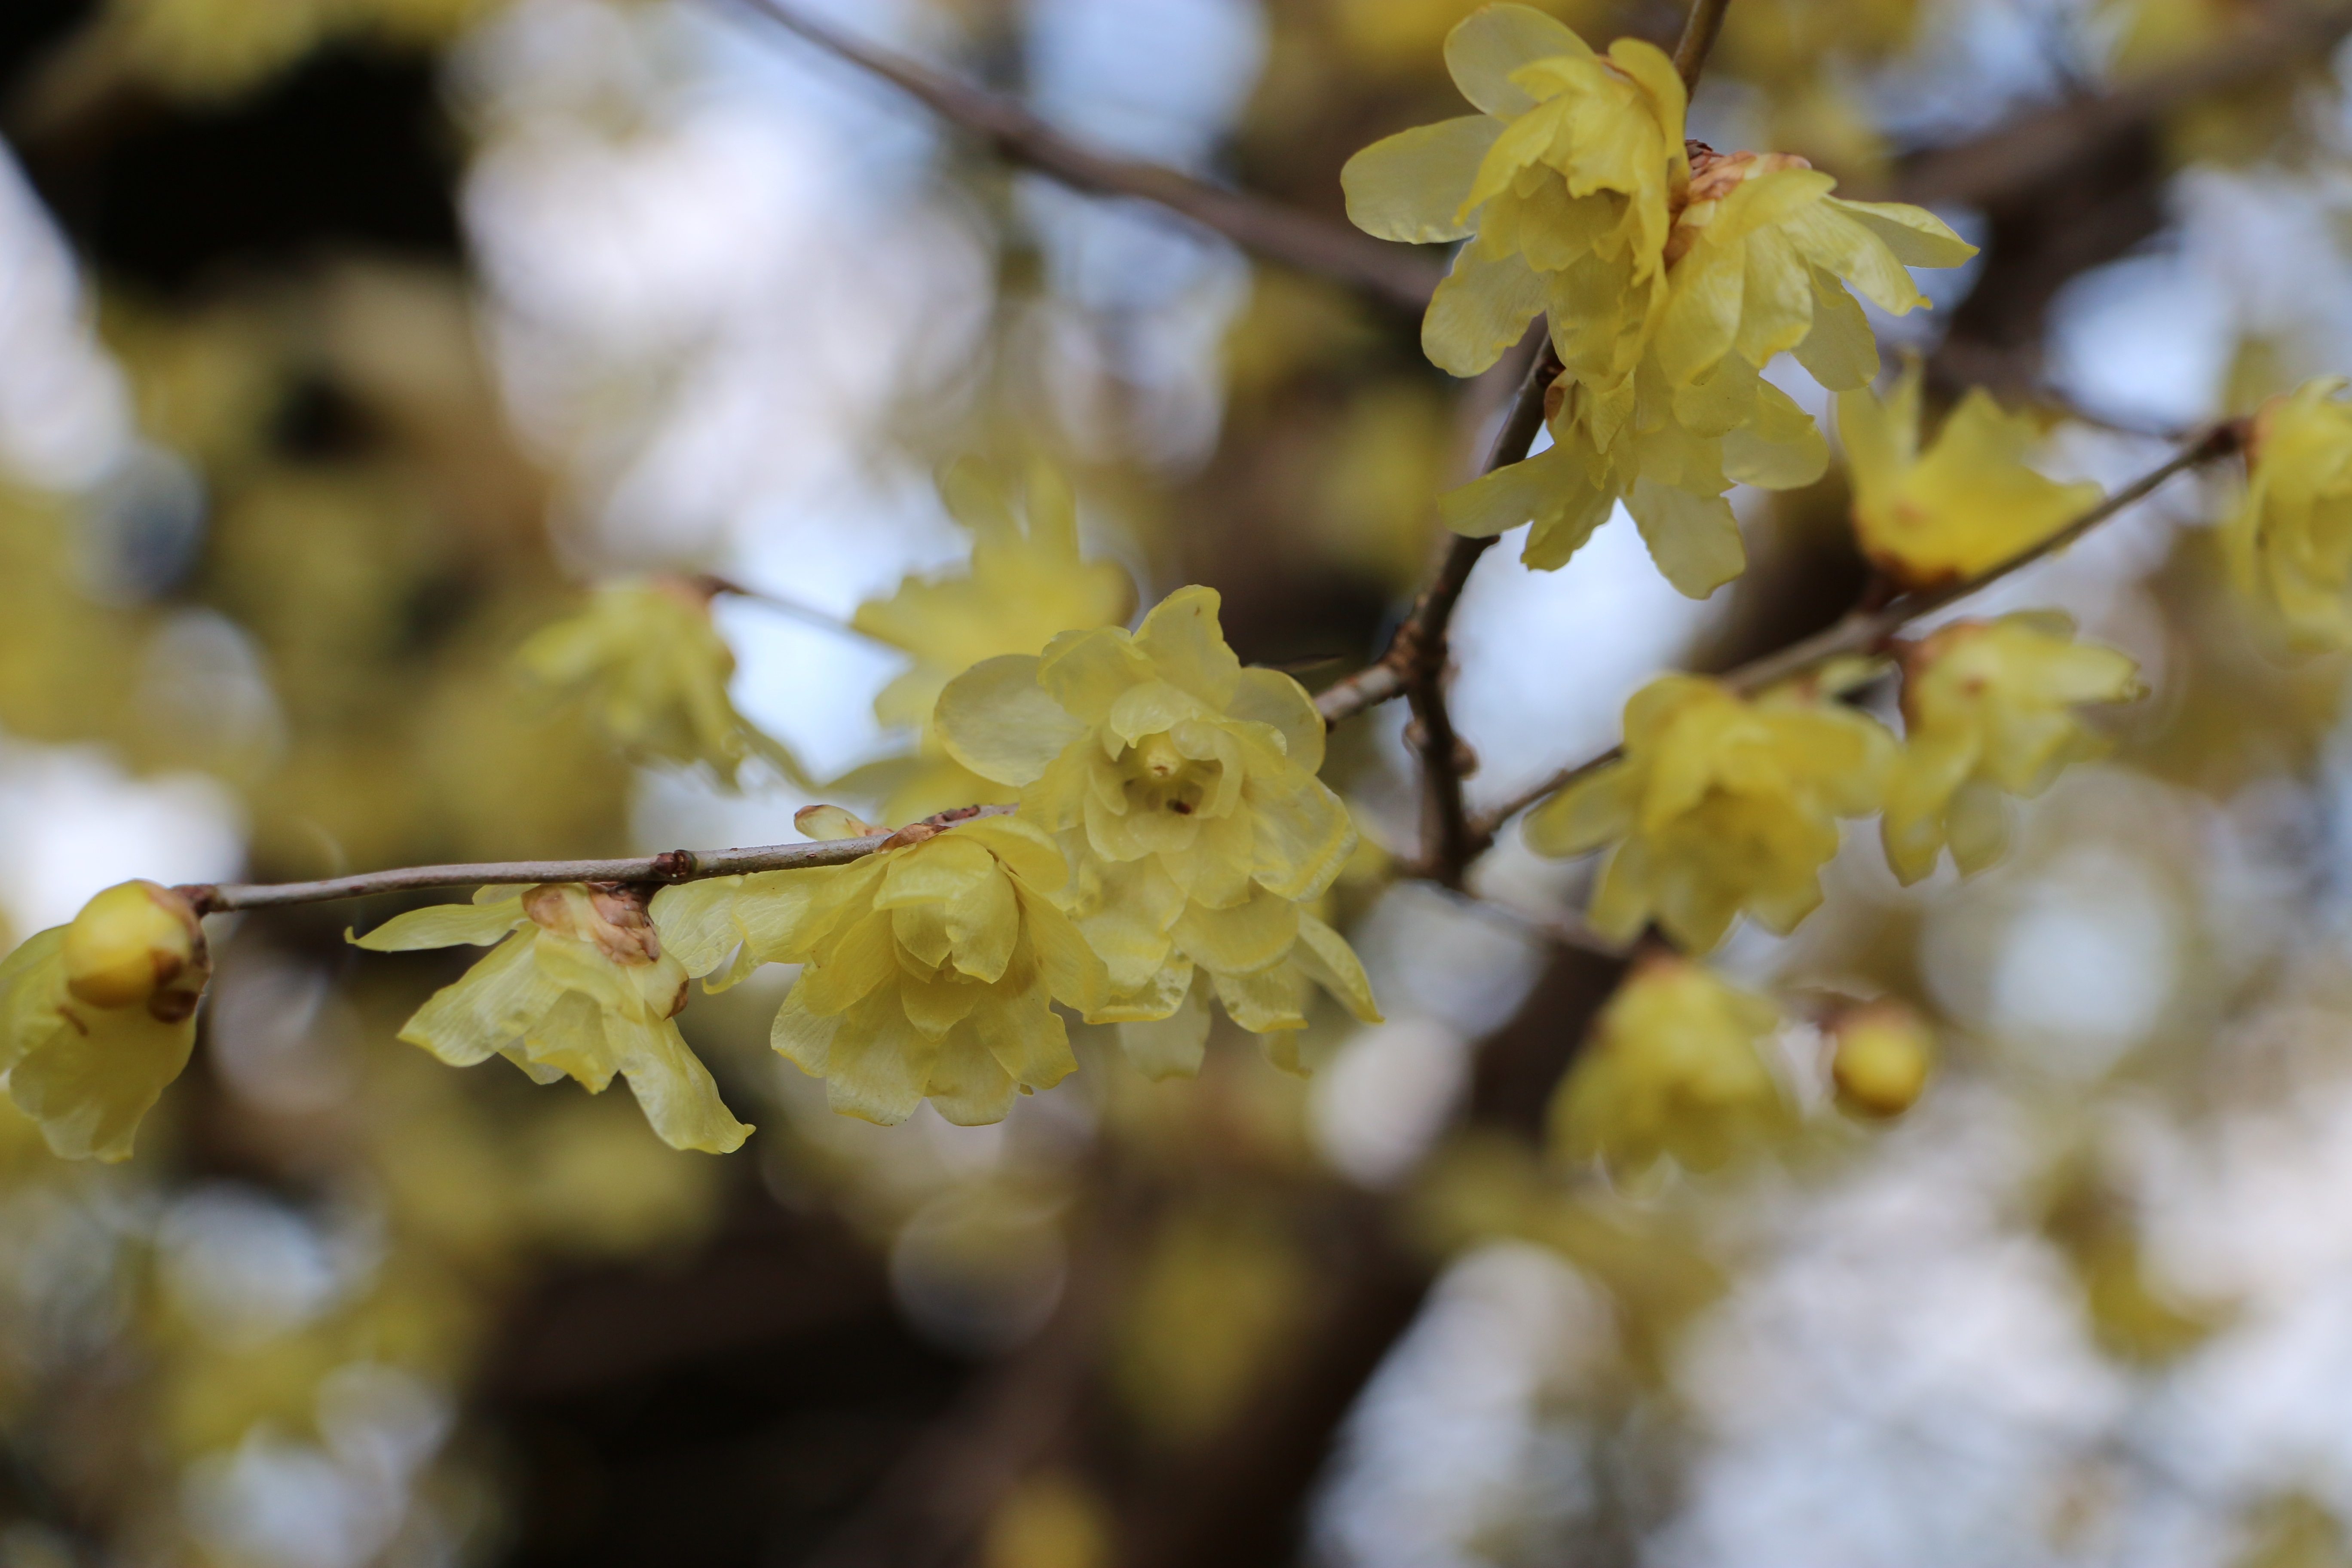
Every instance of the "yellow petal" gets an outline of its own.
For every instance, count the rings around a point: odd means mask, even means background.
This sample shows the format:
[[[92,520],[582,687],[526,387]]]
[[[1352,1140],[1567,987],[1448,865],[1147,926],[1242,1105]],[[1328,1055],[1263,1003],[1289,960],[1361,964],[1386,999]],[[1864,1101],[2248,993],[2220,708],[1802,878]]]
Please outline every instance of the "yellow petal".
[[[509,935],[457,981],[435,993],[400,1030],[398,1038],[427,1049],[447,1065],[462,1067],[478,1064],[519,1037],[561,999],[562,988],[541,974],[536,959],[534,932],[527,930]]]
[[[1576,33],[1546,13],[1521,4],[1501,4],[1486,5],[1455,26],[1444,40],[1444,60],[1454,83],[1465,98],[1486,113],[1509,119],[1535,107],[1535,100],[1510,79],[1513,72],[1536,60],[1560,55],[1590,59],[1593,53]]]
[[[992,542],[1007,539],[1019,532],[999,477],[989,464],[974,456],[958,458],[939,478],[940,495],[950,516],[973,533],[979,541]]]
[[[1187,963],[1181,973],[1186,984],[1173,1010],[1161,1019],[1122,1022],[1118,1026],[1121,1046],[1129,1059],[1146,1079],[1156,1082],[1175,1077],[1197,1077],[1204,1053],[1211,1020],[1202,988],[1192,983],[1192,967]]]
[[[1304,1027],[1307,995],[1304,976],[1291,964],[1281,964],[1246,974],[1212,973],[1211,978],[1219,1000],[1236,1025],[1255,1034]]]
[[[1638,525],[1654,563],[1672,585],[1687,597],[1702,599],[1745,570],[1745,554],[1736,517],[1724,497],[1695,496],[1685,490],[1643,478],[1637,482],[1624,502]]]
[[[1539,855],[1561,859],[1585,854],[1624,837],[1633,829],[1634,777],[1627,763],[1611,763],[1548,798],[1528,816],[1524,831],[1528,845]]]
[[[1201,967],[1222,973],[1247,973],[1264,969],[1283,960],[1298,936],[1298,906],[1289,900],[1261,891],[1256,897],[1228,909],[1211,910],[1191,904],[1171,932],[1179,949]]]
[[[974,1011],[969,1030],[984,1048],[999,1069],[1022,1086],[1034,1090],[1051,1088],[1076,1070],[1076,1060],[1069,1047],[1066,1024],[1052,1008],[1042,987],[1013,994],[992,994]]]
[[[1942,268],[1958,268],[1978,253],[1978,247],[1966,242],[1933,214],[1910,204],[1864,202],[1831,197],[1826,204],[1874,235],[1903,265]]]
[[[926,1038],[907,1020],[890,994],[883,994],[856,1010],[831,1038],[824,1076],[831,1110],[886,1126],[903,1121],[921,1102],[940,1049],[938,1042]]]
[[[486,945],[499,941],[527,920],[520,897],[488,904],[444,904],[406,911],[381,924],[363,936],[347,936],[347,940],[362,948],[383,952],[432,949],[462,944]]]
[[[1471,377],[1487,369],[1524,335],[1528,324],[1545,307],[1544,281],[1517,254],[1486,258],[1475,241],[1461,247],[1446,278],[1440,282],[1423,321],[1422,341],[1424,353],[1438,368],[1458,377]]]
[[[987,1125],[1001,1121],[1008,1115],[1020,1086],[990,1052],[974,1027],[960,1027],[942,1040],[930,1068],[925,1092],[940,1117],[957,1125]]]
[[[62,951],[67,927],[47,928],[25,940],[0,961],[0,1070],[5,1070],[34,1045],[63,1025],[55,1008],[64,994]]]
[[[753,1129],[735,1118],[723,1102],[712,1076],[686,1044],[674,1021],[637,1022],[607,1014],[604,1022],[611,1056],[656,1133],[672,1148],[719,1154],[738,1150]]]
[[[1826,390],[1842,393],[1867,386],[1878,374],[1880,361],[1874,335],[1861,307],[1833,276],[1816,266],[1807,268],[1812,304],[1811,331],[1793,350],[1796,359]]]
[[[1298,924],[1299,940],[1291,959],[1300,971],[1339,1002],[1358,1022],[1369,1025],[1383,1022],[1368,977],[1357,954],[1339,933],[1319,920],[1302,912]]]
[[[1415,128],[1384,139],[1360,151],[1342,166],[1341,180],[1349,217],[1357,226],[1381,238],[1409,243],[1449,242],[1468,237],[1474,226],[1456,216],[1475,179],[1480,163],[1503,128],[1502,122],[1481,114]]]
[[[38,1122],[51,1152],[60,1157],[117,1163],[131,1156],[139,1122],[185,1066],[193,1048],[196,1025],[194,1014],[171,1023],[153,1018],[143,1005],[102,1009],[69,1002],[62,1011],[69,1023],[16,1062],[9,1075],[9,1091],[16,1106]]]
[[[1084,732],[1084,726],[1039,685],[1040,660],[1035,657],[1007,655],[982,661],[947,685],[938,700],[937,720],[941,741],[956,761],[985,779],[1013,785],[1027,784],[1042,775],[1052,760]]]
[[[1310,775],[1318,773],[1324,760],[1327,729],[1311,698],[1297,681],[1281,671],[1259,668],[1242,668],[1225,710],[1234,719],[1270,725],[1281,737],[1286,759]]]

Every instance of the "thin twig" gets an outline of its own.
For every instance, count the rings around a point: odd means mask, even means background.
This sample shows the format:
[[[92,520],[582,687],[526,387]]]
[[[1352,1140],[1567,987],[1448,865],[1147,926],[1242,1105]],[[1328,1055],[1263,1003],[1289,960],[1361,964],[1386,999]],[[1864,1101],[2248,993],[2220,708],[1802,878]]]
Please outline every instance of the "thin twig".
[[[988,805],[945,812],[909,827],[853,838],[708,851],[673,850],[652,856],[623,858],[457,864],[398,868],[314,881],[266,884],[188,884],[176,889],[203,914],[340,900],[402,891],[490,885],[591,882],[672,884],[734,874],[844,865],[898,843],[916,842],[923,826],[943,829],[971,817],[1011,814],[1013,805]]]
[[[2306,13],[2298,6],[2272,7],[2268,18],[2232,23],[2232,35],[2180,64],[2119,83],[2105,93],[2039,110],[1966,142],[1921,153],[1910,161],[1890,193],[1903,201],[1984,205],[2070,166],[2091,148],[2141,131],[2186,103],[2245,86],[2301,61],[2324,62],[2336,43],[2352,31],[2352,4],[2338,3]]]
[[[1392,247],[1340,225],[1256,197],[1205,183],[1164,165],[1114,156],[1080,144],[1014,102],[960,82],[922,64],[837,31],[779,0],[739,0],[741,4],[824,49],[895,84],[941,117],[980,136],[1000,154],[1084,192],[1147,200],[1183,216],[1261,257],[1355,285],[1396,305],[1417,311],[1426,305],[1442,274],[1438,267],[1412,250]]]
[[[2242,422],[2229,421],[2209,427],[2166,462],[2110,496],[2044,540],[1985,572],[1940,587],[1906,595],[1877,608],[1854,610],[1822,630],[1742,665],[1717,678],[1740,695],[1753,695],[1842,656],[1878,654],[1906,624],[1979,592],[2079,539],[2082,535],[2143,500],[2179,474],[2242,451],[2246,436]],[[1616,747],[1555,774],[1476,817],[1473,829],[1483,845],[1506,820],[1621,757],[1622,746]]]
[[[1687,92],[1695,92],[1706,60],[1719,35],[1730,0],[1695,0],[1674,53],[1673,61]]]
[[[870,644],[879,640],[848,621],[800,602],[766,591],[751,588],[726,577],[706,574],[695,579],[698,584],[712,595],[725,594],[812,626]]]

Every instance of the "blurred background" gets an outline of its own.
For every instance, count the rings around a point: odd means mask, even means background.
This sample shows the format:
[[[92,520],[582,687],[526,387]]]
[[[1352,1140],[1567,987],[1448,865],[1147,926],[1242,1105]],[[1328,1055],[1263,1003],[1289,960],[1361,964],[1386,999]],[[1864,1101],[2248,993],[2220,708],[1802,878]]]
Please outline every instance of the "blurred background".
[[[681,1020],[758,1136],[726,1160],[665,1149],[625,1099],[446,1068],[392,1036],[463,954],[356,958],[341,936],[402,906],[298,908],[227,927],[204,1041],[125,1167],[67,1165],[0,1100],[0,1568],[415,1564],[1669,1565],[1673,1568],[2316,1568],[2352,1563],[2352,762],[2336,659],[2278,663],[2216,587],[2225,479],[2182,481],[1990,598],[2066,609],[2147,675],[2111,756],[2029,806],[2005,866],[1899,889],[1865,831],[1832,868],[1829,905],[1785,942],[1743,931],[1723,963],[1749,985],[1902,996],[1937,1021],[1943,1069],[1907,1119],[1862,1129],[1821,1102],[1769,1162],[1621,1191],[1544,1160],[1541,1111],[1618,967],[1546,936],[1583,883],[1505,838],[1465,902],[1393,876],[1414,821],[1399,711],[1344,725],[1330,770],[1367,835],[1337,898],[1390,1022],[1317,1025],[1303,1080],[1222,1032],[1200,1080],[1151,1086],[1085,1037],[1080,1075],[992,1128],[851,1122],[765,1047],[777,970]],[[1145,605],[1185,581],[1218,587],[1240,655],[1326,681],[1375,653],[1429,556],[1432,509],[1491,409],[1422,360],[1411,311],[1267,264],[1151,205],[1072,195],[732,0],[8,0],[0,40],[0,944],[65,920],[100,886],[780,841],[813,797],[874,810],[852,772],[909,750],[873,706],[908,656],[830,623],[969,554],[932,479],[955,457],[1051,458],[1074,476],[1087,553],[1125,568]],[[2121,482],[2163,458],[2168,433],[2352,362],[2352,120],[2334,68],[2352,12],[2300,0],[1736,0],[1692,123],[1713,144],[1801,152],[1861,194],[1928,202],[1986,252],[1881,340],[2048,414],[2047,472]],[[1072,135],[1341,221],[1338,168],[1376,136],[1460,111],[1438,53],[1467,0],[793,0],[846,30],[1022,100]],[[1807,492],[1737,496],[1756,567],[1705,605],[1668,589],[1622,518],[1557,575],[1488,553],[1459,615],[1457,715],[1492,801],[1612,742],[1625,695],[1661,667],[1723,665],[1834,618],[1861,586],[1836,474]],[[739,706],[839,791],[628,765],[585,716],[514,678],[514,647],[601,580],[643,571],[714,572],[803,609],[720,597]],[[1589,37],[1675,36],[1679,6],[1551,0]],[[1780,1041],[1791,1085],[1818,1084],[1822,1039],[1800,1026]]]

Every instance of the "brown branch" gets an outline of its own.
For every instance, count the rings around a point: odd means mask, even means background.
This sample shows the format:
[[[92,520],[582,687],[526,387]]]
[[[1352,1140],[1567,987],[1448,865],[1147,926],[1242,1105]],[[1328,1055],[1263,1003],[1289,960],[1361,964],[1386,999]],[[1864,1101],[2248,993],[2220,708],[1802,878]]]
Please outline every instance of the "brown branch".
[[[1013,813],[1011,805],[957,808],[898,830],[854,838],[709,851],[673,850],[652,856],[623,858],[458,864],[397,868],[313,881],[262,884],[188,884],[176,889],[203,914],[339,900],[401,891],[491,885],[572,882],[677,883],[741,873],[845,865],[888,847],[917,841],[963,819]]]
[[[1706,60],[1719,35],[1730,0],[1695,0],[1673,55],[1673,61],[1687,92],[1695,92]]]
[[[1842,656],[1881,653],[1893,637],[1910,622],[1973,595],[2076,541],[2086,532],[2143,500],[2179,474],[2242,451],[2246,434],[2242,422],[2228,421],[2210,427],[2165,463],[2110,496],[2040,542],[1981,574],[1940,587],[1909,594],[1874,608],[1858,608],[1822,630],[1736,668],[1717,679],[1740,695],[1752,695]],[[1506,820],[1622,756],[1621,745],[1562,771],[1483,814],[1473,828],[1482,846]]]
[[[2040,109],[1964,142],[1916,154],[1895,183],[1895,196],[1911,202],[1982,204],[2036,183],[2079,161],[2092,149],[2143,131],[2186,102],[2243,87],[2303,60],[2322,60],[2352,28],[2352,5],[2339,3],[2309,12],[2294,5],[2269,7],[2266,17],[2234,23],[2231,37],[2181,64],[2119,83],[2103,94]]]
[[[1001,155],[1087,193],[1148,200],[1185,216],[1263,258],[1355,285],[1395,305],[1416,311],[1425,306],[1443,272],[1425,258],[1324,219],[1259,198],[1211,184],[1163,165],[1113,156],[1081,144],[1016,103],[964,84],[923,64],[835,31],[779,0],[739,0],[745,5],[820,47],[894,84],[939,115],[980,137]]]

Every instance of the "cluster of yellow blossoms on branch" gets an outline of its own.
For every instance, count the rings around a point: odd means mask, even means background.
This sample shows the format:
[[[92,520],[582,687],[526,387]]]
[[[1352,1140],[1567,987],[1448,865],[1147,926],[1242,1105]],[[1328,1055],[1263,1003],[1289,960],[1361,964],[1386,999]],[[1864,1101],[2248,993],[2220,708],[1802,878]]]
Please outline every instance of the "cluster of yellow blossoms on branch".
[[[1351,218],[1377,237],[1416,242],[1465,240],[1424,318],[1423,348],[1439,368],[1465,376],[1489,367],[1541,312],[1562,366],[1547,406],[1551,447],[1444,497],[1441,510],[1457,533],[1487,537],[1533,520],[1523,559],[1540,569],[1562,566],[1620,501],[1633,517],[1660,570],[1681,593],[1701,598],[1744,569],[1745,554],[1726,493],[1736,480],[1776,489],[1810,484],[1824,471],[1828,451],[1810,416],[1759,374],[1775,355],[1790,352],[1830,391],[1860,389],[1878,372],[1876,340],[1848,287],[1897,315],[1925,303],[1906,266],[1957,267],[1975,250],[1920,208],[1834,198],[1834,181],[1790,154],[1719,153],[1684,138],[1685,90],[1670,60],[1652,45],[1623,38],[1599,54],[1560,23],[1525,5],[1499,5],[1474,13],[1448,37],[1444,56],[1456,85],[1480,113],[1393,135],[1357,154],[1343,172]]]
[[[1199,1070],[1215,1006],[1288,1069],[1319,997],[1365,1023],[1380,1017],[1365,971],[1321,905],[1357,842],[1349,807],[1321,780],[1326,725],[1297,682],[1235,658],[1208,588],[1180,588],[1127,631],[1131,586],[1119,568],[1082,559],[1069,485],[1040,463],[1020,483],[970,461],[943,477],[946,505],[973,538],[967,575],[913,579],[858,610],[851,628],[913,657],[876,709],[913,751],[837,784],[884,802],[889,834],[830,805],[800,814],[805,835],[877,845],[844,864],[650,885],[562,883],[482,889],[470,902],[412,910],[352,940],[379,952],[476,945],[490,951],[415,1012],[401,1037],[460,1067],[501,1055],[539,1082],[626,1080],[657,1133],[674,1147],[726,1152],[749,1136],[677,1026],[695,979],[723,991],[770,963],[799,966],[772,1023],[773,1048],[825,1084],[835,1110],[889,1124],[928,1102],[950,1121],[988,1122],[1076,1070],[1067,1018],[1116,1026],[1126,1057],[1152,1079]],[[1485,370],[1541,314],[1561,367],[1545,404],[1550,447],[1441,499],[1452,528],[1482,538],[1532,521],[1527,563],[1557,569],[1622,502],[1675,587],[1703,597],[1744,566],[1728,488],[1811,484],[1829,458],[1813,420],[1761,373],[1785,353],[1834,395],[1860,550],[1914,610],[2050,545],[2099,498],[2028,466],[2039,426],[1972,391],[1925,438],[1918,366],[1877,396],[1878,349],[1854,292],[1897,314],[1925,303],[1906,268],[1958,266],[1973,249],[1919,208],[1838,199],[1830,178],[1783,154],[1721,153],[1684,139],[1685,85],[1663,53],[1624,39],[1601,53],[1537,10],[1499,4],[1454,28],[1445,59],[1476,113],[1387,138],[1344,171],[1350,216],[1376,236],[1461,245],[1423,325],[1430,359],[1457,375]],[[1774,1051],[1782,1013],[1698,963],[1742,916],[1785,932],[1815,908],[1846,821],[1878,815],[1887,861],[1906,884],[1931,876],[1948,852],[1963,876],[2000,856],[2009,806],[2103,744],[2081,710],[2138,695],[2135,665],[2050,613],[1948,623],[1759,689],[1685,674],[1655,679],[1627,704],[1622,750],[1538,805],[1526,830],[1543,855],[1602,854],[1590,922],[1616,942],[1648,942],[1553,1106],[1559,1145],[1622,1172],[1720,1165],[1790,1119]],[[210,964],[195,901],[136,881],[109,889],[0,962],[0,1071],[58,1154],[122,1159],[145,1112],[187,1060]],[[791,755],[738,713],[726,690],[734,659],[709,614],[717,579],[663,579],[611,585],[520,651],[534,679],[591,703],[614,741],[639,760],[706,767],[726,784],[755,755],[797,777]],[[2300,647],[2352,647],[2352,408],[2331,380],[2269,404],[2248,426],[2249,489],[2224,532],[2234,574]],[[1831,1084],[1855,1115],[1895,1115],[1917,1098],[1934,1054],[1925,1023],[1885,1001],[1820,1019]],[[1901,734],[1848,699],[1897,675]]]

